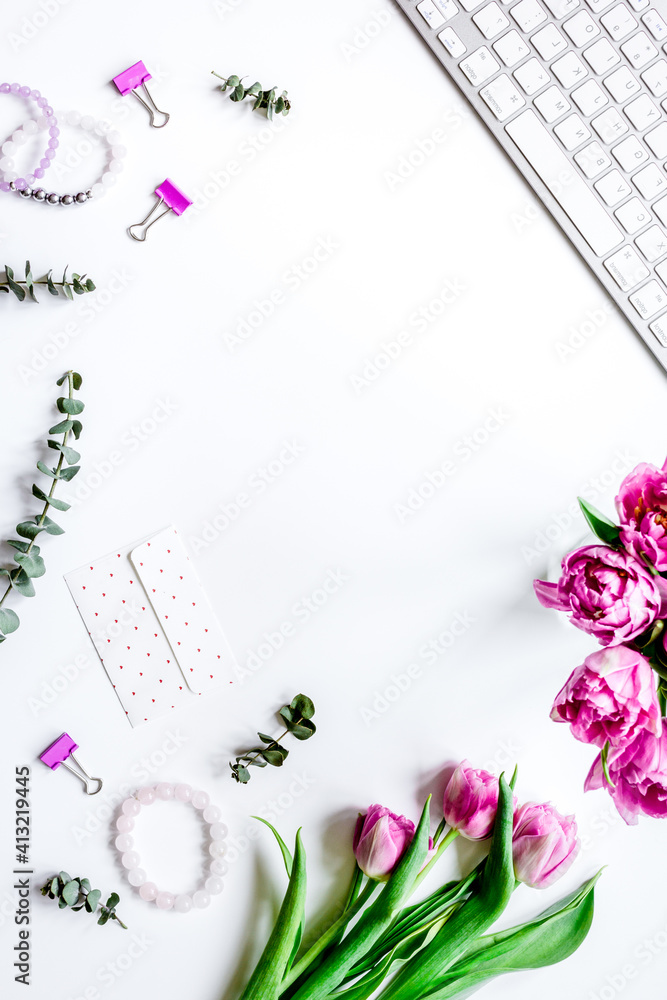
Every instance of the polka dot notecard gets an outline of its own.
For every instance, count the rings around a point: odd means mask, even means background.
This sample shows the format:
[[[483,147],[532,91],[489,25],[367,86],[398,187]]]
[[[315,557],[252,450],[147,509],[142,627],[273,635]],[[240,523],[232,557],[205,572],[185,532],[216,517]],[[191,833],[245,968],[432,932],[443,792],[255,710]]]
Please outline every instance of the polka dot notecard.
[[[67,584],[129,722],[135,726],[192,703],[191,699],[233,683],[235,675],[233,655],[176,529],[173,524],[140,542],[113,552],[66,575]]]

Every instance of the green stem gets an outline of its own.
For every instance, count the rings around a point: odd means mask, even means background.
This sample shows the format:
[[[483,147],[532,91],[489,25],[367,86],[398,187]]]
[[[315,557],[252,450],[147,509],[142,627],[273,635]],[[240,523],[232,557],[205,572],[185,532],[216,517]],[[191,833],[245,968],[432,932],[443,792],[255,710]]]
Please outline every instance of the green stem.
[[[449,845],[455,840],[458,835],[458,830],[454,829],[450,829],[438,846],[433,856],[417,876],[414,884],[413,891],[417,889],[430,870],[437,862]]]
[[[50,505],[50,500],[54,494],[56,486],[59,480],[58,477],[63,465],[64,459],[64,455],[61,450],[55,472],[57,477],[53,479],[49,493],[42,512],[37,523],[40,528],[42,526],[47,515]],[[73,399],[73,371],[67,372],[68,384],[68,396],[70,400]],[[13,584],[10,582],[7,587],[0,600],[0,608],[3,604],[13,588]],[[25,555],[29,555],[33,547],[38,536],[36,535],[30,540]],[[63,448],[66,447],[71,431],[69,430],[64,432],[62,444]],[[21,567],[17,567],[10,575],[10,581],[13,580],[20,573]],[[64,415],[69,418],[69,414]]]
[[[282,991],[286,989],[302,975],[308,967],[335,938],[337,934],[363,907],[378,887],[378,883],[370,880],[358,896],[339,918],[318,940],[290,970],[282,980]]]
[[[112,919],[115,919],[123,929],[128,929],[127,927],[119,917],[114,913],[111,914]],[[106,907],[102,907],[102,909],[106,911]]]

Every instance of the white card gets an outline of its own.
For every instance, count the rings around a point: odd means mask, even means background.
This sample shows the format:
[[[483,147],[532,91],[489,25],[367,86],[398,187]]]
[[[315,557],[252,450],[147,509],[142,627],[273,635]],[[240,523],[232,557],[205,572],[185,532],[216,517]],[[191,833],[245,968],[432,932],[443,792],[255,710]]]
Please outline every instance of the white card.
[[[139,543],[125,547],[67,574],[65,579],[129,722],[135,726],[191,704],[193,697],[228,686],[235,680],[235,665],[233,655],[176,529],[173,524]]]

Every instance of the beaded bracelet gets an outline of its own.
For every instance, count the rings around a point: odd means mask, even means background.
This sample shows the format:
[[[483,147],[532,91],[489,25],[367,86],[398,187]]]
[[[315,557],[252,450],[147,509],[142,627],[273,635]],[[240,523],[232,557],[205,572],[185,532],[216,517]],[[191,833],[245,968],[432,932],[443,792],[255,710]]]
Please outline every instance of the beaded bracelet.
[[[228,867],[222,859],[227,852],[225,841],[228,831],[226,825],[220,822],[221,813],[218,807],[210,805],[210,797],[206,792],[195,790],[189,785],[162,782],[155,786],[148,786],[138,789],[133,796],[124,800],[115,825],[119,832],[115,839],[115,845],[121,854],[121,863],[127,871],[128,882],[139,890],[139,894],[145,901],[154,902],[159,909],[174,910],[183,913],[189,912],[193,907],[203,909],[209,905],[211,896],[222,892],[223,884],[221,876],[226,874]],[[208,848],[210,874],[205,874],[203,881],[204,887],[187,894],[176,895],[172,892],[159,890],[156,884],[148,881],[146,872],[139,867],[141,860],[134,848],[134,842],[129,833],[135,828],[135,818],[140,814],[142,806],[152,805],[156,799],[188,803],[201,813],[204,821],[207,825],[210,842]]]
[[[41,95],[40,91],[15,83],[10,84],[5,82],[0,84],[0,93],[14,95],[34,101],[40,110],[40,121],[44,121],[44,128],[49,128],[50,137],[47,148],[39,164],[27,178],[20,177],[12,171],[13,164],[11,158],[17,147],[27,141],[27,135],[38,132],[37,123],[25,133],[23,130],[18,130],[2,146],[3,156],[0,160],[0,191],[21,190],[27,188],[43,177],[55,156],[59,141],[58,121],[47,99]],[[17,132],[21,137],[17,139]]]
[[[70,111],[61,115],[61,120],[71,126],[78,126],[89,132],[94,132],[104,140],[111,154],[99,180],[86,191],[81,191],[75,194],[69,193],[59,195],[53,191],[49,193],[40,187],[33,188],[34,178],[28,177],[30,183],[23,187],[19,187],[19,180],[9,182],[9,189],[18,191],[23,198],[31,198],[49,205],[63,205],[82,204],[93,198],[98,198],[104,194],[106,189],[115,183],[117,174],[123,170],[122,160],[128,150],[120,144],[121,136],[116,130],[109,131],[105,122],[95,120],[92,116],[84,115],[77,111]],[[19,146],[24,144],[28,135],[47,127],[43,118],[36,122],[32,121],[25,122],[12,136],[10,143]],[[59,142],[57,138],[49,141],[55,141],[57,146]],[[3,152],[8,144],[2,146]],[[0,160],[0,170],[3,161]]]

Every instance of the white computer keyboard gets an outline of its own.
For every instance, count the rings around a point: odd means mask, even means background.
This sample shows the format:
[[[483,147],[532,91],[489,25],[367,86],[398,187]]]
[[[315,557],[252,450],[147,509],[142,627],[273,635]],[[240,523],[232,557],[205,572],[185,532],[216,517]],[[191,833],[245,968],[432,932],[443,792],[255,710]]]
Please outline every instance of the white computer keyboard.
[[[642,338],[667,370],[667,20],[667,0],[437,0],[396,0],[505,149]]]

